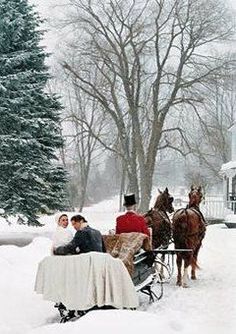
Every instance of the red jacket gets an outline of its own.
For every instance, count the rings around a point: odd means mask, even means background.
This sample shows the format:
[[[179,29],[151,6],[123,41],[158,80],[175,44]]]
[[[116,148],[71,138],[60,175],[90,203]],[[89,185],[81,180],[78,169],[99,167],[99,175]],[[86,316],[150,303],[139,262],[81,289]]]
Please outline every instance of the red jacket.
[[[150,234],[145,221],[144,217],[132,211],[129,211],[124,214],[116,218],[116,234],[134,232],[138,232],[143,233],[149,236],[150,236]]]

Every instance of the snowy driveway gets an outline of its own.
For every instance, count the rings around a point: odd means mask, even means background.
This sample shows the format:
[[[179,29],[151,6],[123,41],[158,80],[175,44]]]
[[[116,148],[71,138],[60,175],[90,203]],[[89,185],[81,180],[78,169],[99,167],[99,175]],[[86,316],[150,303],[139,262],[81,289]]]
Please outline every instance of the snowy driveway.
[[[0,334],[47,334],[51,333],[64,334],[68,333],[73,334],[81,332],[86,329],[87,334],[97,332],[105,334],[110,333],[111,328],[115,328],[113,334],[120,332],[131,333],[132,329],[138,334],[146,331],[165,332],[169,334],[177,333],[186,334],[235,334],[236,326],[236,270],[235,266],[236,260],[236,229],[228,229],[221,225],[208,226],[207,234],[200,251],[199,262],[201,269],[198,273],[198,281],[191,281],[191,287],[187,289],[180,288],[175,285],[175,277],[164,288],[164,297],[159,301],[149,306],[146,296],[140,296],[140,306],[138,311],[95,311],[77,321],[62,325],[57,323],[59,319],[57,312],[53,307],[53,303],[42,300],[41,296],[34,293],[34,283],[38,262],[50,252],[51,242],[48,238],[38,237],[29,245],[25,247],[7,246],[0,246],[0,263],[1,267],[0,286]]]

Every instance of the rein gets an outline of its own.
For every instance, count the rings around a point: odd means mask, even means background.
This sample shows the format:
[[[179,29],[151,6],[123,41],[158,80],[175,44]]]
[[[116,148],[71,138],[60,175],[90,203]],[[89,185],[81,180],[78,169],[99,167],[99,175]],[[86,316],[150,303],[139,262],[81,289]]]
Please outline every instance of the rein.
[[[152,208],[152,209],[148,211],[148,213],[150,212],[151,214],[154,210],[154,212],[156,211],[161,217],[162,218],[168,223],[171,223],[169,218],[165,211],[164,210],[160,210],[156,208]],[[153,225],[153,223],[152,223],[148,226],[152,227]]]

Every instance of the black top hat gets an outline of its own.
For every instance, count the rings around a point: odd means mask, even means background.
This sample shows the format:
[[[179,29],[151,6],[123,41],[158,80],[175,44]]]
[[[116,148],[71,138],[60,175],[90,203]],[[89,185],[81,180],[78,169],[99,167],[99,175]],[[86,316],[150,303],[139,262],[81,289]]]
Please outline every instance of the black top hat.
[[[135,195],[136,194],[130,194],[128,195],[124,195],[124,201],[123,205],[126,206],[131,206],[136,204]]]

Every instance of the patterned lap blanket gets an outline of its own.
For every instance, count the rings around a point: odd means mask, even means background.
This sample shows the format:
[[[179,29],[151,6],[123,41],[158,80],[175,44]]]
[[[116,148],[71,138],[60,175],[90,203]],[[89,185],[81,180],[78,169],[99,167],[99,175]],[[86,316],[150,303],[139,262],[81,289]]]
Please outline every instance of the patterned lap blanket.
[[[104,244],[107,252],[111,254],[113,257],[121,259],[125,265],[131,276],[134,271],[134,266],[133,262],[134,256],[142,247],[146,251],[151,251],[151,245],[150,240],[148,236],[144,234],[135,232],[129,233],[124,233],[113,235],[103,235]]]

